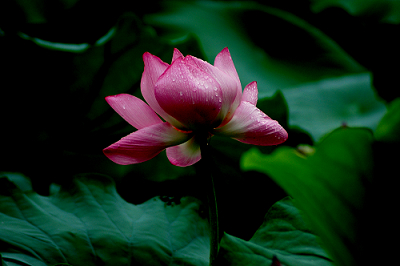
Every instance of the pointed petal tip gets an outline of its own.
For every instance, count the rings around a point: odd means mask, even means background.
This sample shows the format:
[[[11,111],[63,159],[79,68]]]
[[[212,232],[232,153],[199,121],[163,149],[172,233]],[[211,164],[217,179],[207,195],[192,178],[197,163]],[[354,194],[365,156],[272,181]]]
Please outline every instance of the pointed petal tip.
[[[284,143],[288,138],[288,134],[286,130],[282,127],[279,125],[281,127],[278,134],[275,135],[275,136],[277,140],[276,144],[273,145],[278,145]]]
[[[258,98],[258,92],[257,83],[258,82],[254,81],[250,83],[244,88],[244,90],[242,96],[241,101],[245,101],[250,103],[256,106]]]
[[[152,56],[152,54],[147,51],[145,53],[144,51],[142,58],[144,59],[148,57],[148,56]]]
[[[136,162],[129,161],[115,153],[115,148],[111,147],[114,145],[110,145],[109,147],[103,149],[103,154],[109,159],[113,162],[120,165],[126,165],[133,164]]]
[[[164,122],[140,129],[122,138],[118,141],[112,144],[103,150],[103,152],[109,159],[118,164],[124,165],[140,163],[149,160],[153,158],[166,148],[184,143],[186,141],[191,138],[188,134],[178,131],[167,122]]]
[[[142,57],[146,67],[147,64],[151,64],[155,66],[153,67],[161,67],[165,69],[165,68],[170,65],[161,60],[158,56],[154,55],[149,52],[145,52]],[[153,61],[154,60],[156,61]]]
[[[131,96],[129,94],[123,93],[119,93],[121,94],[109,95],[103,98],[105,99],[108,104],[109,102],[109,104],[117,99],[118,99],[118,97],[126,95],[127,95]]]
[[[231,55],[229,50],[228,47],[223,48],[218,54],[217,53],[216,59],[222,57],[226,57],[230,59],[231,59]]]
[[[171,64],[177,59],[180,58],[184,58],[183,54],[178,50],[180,49],[174,48],[172,61]]]
[[[109,95],[104,97],[107,102],[110,100],[113,100],[111,99],[115,97],[119,94],[115,95]]]
[[[145,64],[147,60],[151,55],[150,53],[146,51],[142,56],[142,58],[144,62]]]
[[[259,140],[254,143],[248,143],[251,144],[262,146],[272,146],[279,145],[285,142],[288,138],[288,134],[286,130],[280,125],[278,121],[270,119],[270,123],[272,123],[271,128],[275,128],[272,132],[268,133],[265,135],[258,136]]]
[[[229,54],[229,50],[228,47],[226,47],[222,49],[221,52],[228,52]]]
[[[254,145],[265,146],[277,145],[283,143],[288,137],[286,130],[280,125],[278,121],[272,119],[260,110],[254,105],[246,101],[242,101],[231,120],[226,124],[216,130],[216,133],[231,137],[241,142]]]
[[[134,127],[138,129],[142,128],[163,122],[154,111],[144,102],[140,99],[132,95],[124,93],[108,96],[106,98],[107,103],[122,117],[122,118]]]

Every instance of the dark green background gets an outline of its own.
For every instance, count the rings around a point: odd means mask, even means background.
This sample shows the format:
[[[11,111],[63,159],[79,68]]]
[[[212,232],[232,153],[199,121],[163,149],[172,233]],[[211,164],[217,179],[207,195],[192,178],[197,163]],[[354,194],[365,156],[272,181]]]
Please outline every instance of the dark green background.
[[[142,54],[147,51],[170,63],[174,46],[184,54],[191,54],[212,63],[216,54],[225,47],[229,48],[243,86],[254,80],[258,81],[259,101],[257,106],[282,124],[289,133],[289,139],[283,146],[295,148],[300,144],[315,145],[333,130],[342,127],[362,127],[375,134],[373,160],[386,175],[395,164],[389,154],[397,153],[399,128],[398,101],[400,85],[398,81],[400,4],[396,1],[336,1],[332,0],[294,1],[146,1],[142,3],[121,0],[101,2],[92,0],[10,1],[0,3],[1,94],[0,125],[1,171],[22,173],[31,178],[34,190],[42,195],[49,195],[49,184],[67,184],[75,174],[92,172],[108,175],[116,181],[116,189],[127,202],[139,204],[157,195],[203,197],[193,167],[181,168],[170,165],[164,153],[149,161],[138,165],[120,166],[109,161],[102,153],[102,149],[134,130],[113,111],[104,100],[105,96],[126,92],[140,97],[140,80],[143,69]],[[252,147],[229,139],[214,137],[211,142],[214,158],[218,164],[217,183],[221,211],[227,233],[249,240],[260,225],[265,214],[272,204],[287,194],[265,175],[257,172],[241,172],[239,161],[243,153]],[[377,200],[393,193],[393,179],[385,176],[376,195]],[[265,154],[272,152],[276,147],[259,148]],[[391,112],[381,120],[388,108]]]

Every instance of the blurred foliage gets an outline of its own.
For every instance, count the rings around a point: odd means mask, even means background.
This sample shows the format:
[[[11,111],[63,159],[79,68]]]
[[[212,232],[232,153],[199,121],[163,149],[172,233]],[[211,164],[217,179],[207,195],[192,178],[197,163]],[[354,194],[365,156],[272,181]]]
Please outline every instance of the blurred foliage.
[[[311,9],[315,12],[320,12],[325,9],[333,7],[339,7],[343,9],[351,15],[358,17],[366,17],[385,23],[396,24],[400,23],[400,1],[392,1],[384,0],[386,1],[372,0],[355,0],[351,1],[339,0],[311,0]]]
[[[263,223],[250,240],[246,241],[226,234],[221,242],[220,261],[221,265],[273,265],[272,260],[275,255],[282,265],[295,265],[300,266],[302,265],[329,266],[333,265],[331,259],[321,247],[319,243],[320,239],[313,234],[307,227],[302,219],[299,211],[293,204],[291,199],[288,197],[276,203],[268,210]]]
[[[385,109],[382,104],[374,99],[371,82],[377,80],[374,74],[372,79],[363,67],[338,45],[342,40],[325,29],[329,23],[313,12],[306,1],[274,3],[269,1],[258,4],[254,2],[204,1],[149,1],[139,8],[129,1],[116,1],[106,4],[95,3],[91,0],[46,2],[37,0],[33,1],[10,1],[1,4],[0,27],[3,33],[0,42],[0,47],[7,52],[2,60],[4,84],[12,84],[12,88],[2,90],[2,98],[18,99],[18,104],[2,104],[3,136],[7,170],[21,171],[21,167],[34,179],[37,171],[47,169],[40,177],[51,182],[53,173],[61,168],[66,176],[84,171],[97,171],[109,174],[119,179],[134,171],[135,175],[159,181],[189,174],[193,171],[173,168],[163,157],[156,159],[162,167],[158,172],[148,165],[122,167],[114,165],[103,157],[101,149],[133,130],[108,107],[103,98],[107,95],[126,92],[140,96],[139,83],[143,68],[142,55],[146,50],[170,62],[173,47],[178,47],[184,53],[211,60],[225,46],[229,47],[243,85],[255,80],[259,81],[260,99],[271,96],[277,90],[281,90],[289,106],[288,126],[298,126],[309,132],[314,140],[344,123],[354,126],[367,126],[374,128]],[[290,144],[306,141],[291,134]],[[342,16],[334,20],[340,23]],[[22,124],[19,117],[24,117]]]
[[[177,206],[169,205],[160,198],[153,198],[139,205],[129,204],[120,197],[116,191],[114,182],[110,178],[99,175],[80,175],[49,197],[43,197],[29,189],[23,191],[5,178],[0,178],[1,187],[0,194],[0,212],[2,216],[2,227],[0,231],[1,252],[6,265],[53,265],[57,263],[69,263],[74,266],[103,265],[166,265],[172,261],[177,265],[208,265],[209,240],[207,219],[199,215],[202,207],[200,201],[193,198],[182,198]],[[20,178],[19,184],[23,183],[27,189],[29,180]]]
[[[198,199],[191,197],[174,198],[155,197],[137,205],[129,204],[116,193],[115,184],[110,178],[99,175],[80,175],[48,197],[43,197],[32,191],[29,179],[23,176],[6,174],[8,178],[0,178],[0,213],[2,217],[2,227],[0,231],[1,253],[0,262],[4,265],[18,265],[25,264],[41,266],[68,263],[75,266],[102,265],[187,265],[198,266],[208,265],[209,245],[208,223],[205,215],[206,207]],[[281,262],[288,266],[325,265],[332,265],[324,250],[320,246],[315,235],[307,229],[298,211],[289,198],[278,202],[269,210],[254,236],[248,241],[226,234],[222,239],[220,262],[224,265],[257,265],[271,263],[272,257],[277,256]]]
[[[372,178],[372,168],[373,164],[371,143],[373,137],[368,131],[355,129],[342,129],[329,134],[317,147],[315,153],[307,157],[292,148],[281,148],[268,157],[264,157],[255,149],[244,156],[242,164],[244,169],[261,171],[268,174],[290,194],[295,198],[298,205],[305,213],[307,220],[323,239],[326,246],[339,265],[357,265],[357,249],[361,248],[356,238],[357,230],[360,226],[357,221],[363,221],[355,216],[361,212],[365,199],[365,188]]]
[[[231,52],[240,78],[244,85],[257,79],[261,98],[269,96],[278,89],[282,91],[289,104],[289,124],[299,126],[308,131],[315,140],[344,123],[354,126],[367,126],[374,129],[385,110],[385,105],[375,99],[371,79],[366,69],[357,62],[332,39],[316,27],[304,20],[284,10],[248,2],[219,3],[209,2],[179,2],[169,1],[164,3],[165,11],[144,17],[145,21],[156,27],[166,38],[174,38],[178,34],[196,33],[207,57],[212,59],[224,46],[228,46]],[[362,93],[362,98],[358,97]]]
[[[140,97],[140,80],[143,69],[142,55],[146,50],[169,63],[174,48],[211,62],[224,47],[228,46],[243,86],[256,79],[260,91],[258,107],[282,124],[289,133],[289,140],[275,154],[294,150],[300,143],[304,152],[313,151],[313,142],[322,143],[327,140],[331,131],[339,127],[366,127],[373,131],[375,139],[372,143],[373,172],[385,177],[376,186],[379,191],[377,198],[385,196],[385,189],[393,190],[390,170],[396,165],[394,153],[399,147],[399,85],[397,64],[400,60],[399,17],[399,1],[383,0],[354,1],[326,0],[241,1],[150,1],[140,2],[120,0],[103,2],[91,0],[8,0],[0,2],[1,95],[2,103],[0,108],[2,160],[0,170],[24,173],[31,178],[34,190],[43,195],[50,194],[50,183],[69,184],[73,175],[84,172],[94,172],[109,175],[116,181],[118,192],[126,201],[139,204],[157,195],[204,197],[193,167],[181,168],[171,165],[163,152],[150,161],[138,165],[120,166],[108,160],[102,153],[102,149],[134,130],[106,104],[103,97],[124,92]],[[230,139],[215,137],[211,142],[218,168],[216,173],[221,215],[227,233],[249,241],[262,222],[264,216],[271,205],[287,194],[265,175],[257,172],[242,172],[239,164],[241,155],[252,147]],[[375,207],[389,211],[391,205],[378,200]],[[259,147],[262,154],[271,154],[277,147]],[[331,157],[340,156],[340,151],[332,150]],[[376,199],[367,191],[369,204]]]
[[[387,187],[391,182],[397,156],[390,155],[391,151],[385,143],[374,141],[372,133],[368,130],[360,128],[349,128],[345,127],[336,130],[327,136],[314,148],[305,149],[301,147],[296,148],[280,147],[270,155],[262,155],[257,149],[253,149],[245,154],[242,159],[242,167],[246,170],[256,170],[267,174],[284,189],[290,195],[294,197],[296,204],[303,212],[304,218],[310,226],[321,238],[324,246],[338,265],[359,265],[389,263],[394,260],[391,255],[395,248],[388,246],[380,246],[376,243],[386,243],[394,235],[398,235],[399,231],[397,226],[394,222],[394,215],[393,211],[398,202],[395,198],[395,189]],[[396,149],[400,145],[391,143]],[[389,233],[381,232],[384,227]],[[386,123],[383,118],[381,123]]]
[[[388,111],[382,119],[378,125],[376,130],[374,133],[375,138],[378,140],[389,143],[394,142],[399,142],[400,140],[399,135],[400,137],[400,97],[391,102],[388,108]]]

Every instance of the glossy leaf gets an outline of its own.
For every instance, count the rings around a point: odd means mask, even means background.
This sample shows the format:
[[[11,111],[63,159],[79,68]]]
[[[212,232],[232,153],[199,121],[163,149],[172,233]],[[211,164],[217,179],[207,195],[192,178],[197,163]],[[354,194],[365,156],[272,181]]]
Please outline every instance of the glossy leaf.
[[[380,120],[386,111],[386,107],[384,103],[376,99],[372,86],[371,75],[368,73],[357,74],[326,79],[315,82],[307,83],[297,87],[282,90],[289,107],[289,124],[299,126],[310,133],[316,141],[339,126],[344,125],[355,127],[367,127],[374,130],[377,126]]]
[[[378,125],[374,133],[375,139],[386,142],[400,142],[400,97],[391,102],[387,112],[381,120]]]
[[[135,205],[125,202],[116,192],[114,183],[107,177],[99,175],[81,175],[69,183],[53,187],[53,194],[48,197],[41,196],[32,191],[29,179],[22,175],[5,173],[6,177],[0,178],[0,215],[1,219],[0,242],[0,253],[4,265],[62,265],[69,264],[74,266],[85,265],[129,265],[133,264],[148,265],[208,265],[209,247],[208,223],[204,213],[205,208],[200,201],[192,197],[175,198],[155,197],[141,204]],[[330,260],[318,243],[318,238],[306,228],[297,208],[293,206],[291,200],[287,198],[273,205],[265,217],[264,222],[249,242],[227,234],[222,239],[219,260],[226,265],[261,265],[256,263],[270,263],[275,255],[285,265],[331,265]]]
[[[251,239],[247,241],[225,234],[221,244],[220,257],[222,265],[230,265],[234,266],[245,265],[251,266],[264,265],[271,265],[274,255],[283,265],[292,266],[333,266],[329,257],[318,243],[318,238],[312,232],[308,230],[302,219],[298,210],[293,204],[291,199],[286,198],[273,205],[266,215],[264,222]]]
[[[314,12],[320,12],[325,9],[334,7],[338,7],[342,8],[352,15],[357,16],[373,18],[385,23],[398,24],[400,23],[400,4],[398,1],[384,0],[354,0],[350,1],[342,0],[311,0],[312,4],[311,7]]]
[[[13,265],[53,265],[57,263],[68,263],[75,266],[84,265],[127,265],[131,264],[152,265],[208,265],[209,240],[207,220],[199,216],[200,208],[200,202],[193,198],[182,198],[179,205],[167,204],[159,198],[153,198],[139,205],[132,205],[123,200],[116,192],[114,183],[108,178],[98,175],[77,177],[73,182],[62,187],[60,191],[49,197],[43,197],[30,190],[24,192],[4,177],[0,179],[0,215],[1,219],[0,242],[0,252],[4,261]]]
[[[192,33],[197,35],[207,57],[212,59],[225,46],[229,47],[242,84],[247,84],[253,81],[258,81],[260,99],[271,95],[279,89],[283,92],[289,105],[290,125],[298,126],[310,132],[315,141],[343,123],[355,126],[363,126],[374,129],[385,111],[385,105],[376,100],[373,90],[370,74],[350,56],[333,40],[316,27],[288,12],[258,4],[246,2],[235,3],[223,2],[181,2],[169,1],[164,3],[164,12],[148,15],[144,20],[157,27],[168,36]]]
[[[314,149],[310,147],[306,149],[302,148],[295,149],[284,147],[277,149],[270,155],[263,155],[254,148],[242,157],[242,168],[246,170],[256,170],[267,174],[293,197],[313,230],[320,236],[326,248],[338,265],[357,265],[365,254],[362,253],[363,245],[369,245],[361,242],[359,233],[362,227],[363,218],[362,214],[366,197],[366,188],[370,186],[373,174],[372,135],[368,130],[362,129],[343,128],[335,131],[329,135]]]
[[[243,86],[253,81],[258,81],[260,93],[271,93],[279,89],[317,80],[324,76],[331,76],[366,71],[350,57],[334,42],[316,28],[297,17],[285,11],[247,2],[234,3],[224,2],[193,2],[169,1],[164,3],[164,11],[146,16],[145,21],[150,24],[160,28],[167,34],[179,34],[195,33],[204,48],[205,55],[209,59],[213,59],[224,47],[228,46]],[[320,57],[318,63],[313,64],[308,59]],[[279,62],[285,56],[286,63]],[[307,63],[307,65],[299,65],[299,61]],[[266,26],[261,31],[260,26]]]

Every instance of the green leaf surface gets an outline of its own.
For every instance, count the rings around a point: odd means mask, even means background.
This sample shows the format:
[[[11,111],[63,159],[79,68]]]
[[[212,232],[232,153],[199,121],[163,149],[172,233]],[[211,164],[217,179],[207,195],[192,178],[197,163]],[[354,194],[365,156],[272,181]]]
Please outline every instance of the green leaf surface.
[[[400,142],[400,98],[393,100],[388,107],[388,111],[381,120],[378,125],[374,133],[374,136],[377,140],[387,142]]]
[[[318,140],[329,132],[342,125],[354,127],[366,127],[375,130],[380,120],[386,111],[386,107],[384,103],[376,99],[374,92],[370,73],[362,73],[332,78],[327,78],[319,81],[307,83],[297,87],[284,89],[282,91],[287,101],[289,108],[289,124],[298,126],[307,131],[311,134],[314,140]]]
[[[311,7],[314,12],[320,12],[325,9],[335,7],[339,7],[344,9],[350,14],[354,16],[358,16],[372,18],[384,23],[399,24],[400,22],[400,1],[384,0],[354,0],[350,1],[344,0],[311,0],[312,4]]]
[[[102,175],[77,177],[71,184],[65,186],[57,193],[49,197],[43,197],[31,191],[24,192],[18,188],[6,178],[0,178],[0,217],[1,222],[0,237],[0,251],[5,262],[9,265],[53,265],[57,263],[68,263],[75,266],[82,265],[128,265],[132,264],[149,265],[208,265],[209,240],[207,220],[199,217],[200,205],[199,201],[193,198],[182,198],[179,205],[168,205],[159,198],[153,198],[139,205],[132,205],[123,200],[116,192],[114,184],[110,179]]]
[[[297,126],[310,132],[315,141],[344,122],[353,126],[363,126],[374,129],[386,110],[384,104],[375,99],[370,74],[335,42],[316,27],[288,12],[258,4],[246,2],[197,2],[169,1],[164,3],[164,12],[147,15],[144,20],[151,25],[159,28],[164,35],[172,39],[177,35],[196,34],[209,62],[225,47],[229,47],[243,87],[254,80],[258,82],[260,98],[270,96],[279,89],[283,92],[289,106],[290,125]]]
[[[270,155],[262,155],[258,150],[254,149],[245,154],[242,159],[242,169],[247,170],[255,170],[267,174],[292,196],[299,207],[304,213],[304,217],[311,227],[321,238],[324,245],[338,265],[358,265],[362,248],[365,243],[359,242],[358,236],[363,220],[361,214],[364,209],[366,189],[372,178],[373,173],[372,140],[372,133],[365,129],[342,128],[335,131],[322,140],[315,150],[298,149],[283,147],[276,150]]]
[[[9,178],[0,178],[0,252],[3,265],[62,265],[69,264],[74,266],[89,265],[208,265],[209,247],[208,223],[204,215],[204,207],[200,201],[192,197],[186,197],[173,201],[167,201],[161,197],[155,197],[141,204],[135,205],[126,202],[116,193],[115,186],[111,179],[101,175],[82,175],[54,190],[53,194],[47,197],[41,196],[32,191],[29,179],[19,174],[2,173]],[[307,229],[297,209],[288,198],[273,205],[265,217],[264,222],[249,242],[227,234],[222,239],[219,259],[226,265],[259,265],[258,263],[270,263],[274,255],[285,265],[331,265],[330,260],[317,242],[317,237]]]
[[[318,29],[292,14],[281,10],[249,2],[238,2],[176,1],[164,1],[164,11],[145,16],[145,22],[161,29],[166,36],[172,39],[177,36],[192,33],[197,36],[208,61],[212,62],[217,54],[225,47],[229,47],[237,70],[243,86],[255,80],[259,82],[261,93],[271,95],[275,90],[298,85],[307,82],[315,81],[328,76],[339,76],[344,74],[365,72],[365,69],[344,52],[335,42]]]
[[[271,265],[273,256],[276,256],[282,265],[303,266],[318,266],[332,266],[331,261],[326,253],[318,243],[318,238],[311,232],[307,228],[300,215],[299,211],[293,204],[291,198],[286,198],[273,205],[266,215],[264,222],[251,239],[247,241],[228,235],[225,235],[221,243],[220,257],[222,261],[222,265],[230,265],[234,266],[245,265]]]

